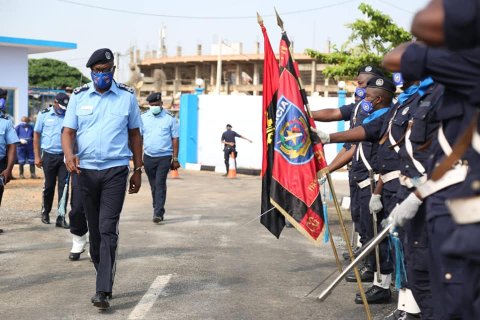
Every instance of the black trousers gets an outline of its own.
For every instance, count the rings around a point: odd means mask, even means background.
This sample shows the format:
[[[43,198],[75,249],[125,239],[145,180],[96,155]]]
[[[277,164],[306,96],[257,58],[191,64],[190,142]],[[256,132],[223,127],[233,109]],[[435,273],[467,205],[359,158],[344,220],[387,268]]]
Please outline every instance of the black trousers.
[[[358,190],[358,199],[360,206],[360,212],[362,228],[365,230],[365,237],[367,242],[374,238],[373,217],[369,209],[369,203],[371,196],[370,187],[366,187]],[[388,239],[384,239],[379,245],[380,270],[381,274],[390,274],[393,270],[393,265],[389,254],[388,243]],[[367,264],[376,272],[376,265],[375,250],[367,256]],[[377,214],[377,229],[378,231],[382,230],[381,222],[384,218],[384,212],[383,210]]]
[[[75,235],[81,236],[85,235],[88,231],[88,227],[87,222],[85,211],[83,207],[80,193],[79,178],[77,174],[71,173],[71,201],[70,199],[71,211],[69,212],[70,232]]]
[[[164,208],[166,200],[167,188],[166,182],[167,178],[171,165],[172,156],[156,157],[151,157],[145,154],[144,155],[144,166],[149,182],[151,189],[154,212],[154,216],[163,217],[165,212],[165,208]]]
[[[42,213],[47,214],[51,213],[55,190],[55,188],[58,179],[58,189],[57,193],[59,202],[61,197],[66,183],[67,171],[64,161],[64,154],[52,154],[47,152],[43,152],[42,158],[43,168],[45,179],[43,194],[42,209]],[[65,202],[65,213],[68,200],[68,191],[67,193],[67,198]]]
[[[97,273],[96,282],[96,292],[112,292],[115,274],[117,249],[118,245],[118,224],[125,197],[126,187],[129,170],[127,166],[122,166],[101,170],[97,170],[81,169],[79,180],[82,202],[87,215],[90,245],[90,255]]]
[[[7,159],[6,157],[0,160],[0,172],[3,172],[7,167]],[[0,185],[0,206],[2,201],[4,190],[4,185]]]
[[[235,160],[237,158],[238,152],[237,153],[235,147],[225,147],[224,150],[224,159],[226,167],[226,171],[228,174],[229,168],[229,161],[231,152],[235,152],[234,153]],[[235,166],[236,164],[236,160],[235,161]]]

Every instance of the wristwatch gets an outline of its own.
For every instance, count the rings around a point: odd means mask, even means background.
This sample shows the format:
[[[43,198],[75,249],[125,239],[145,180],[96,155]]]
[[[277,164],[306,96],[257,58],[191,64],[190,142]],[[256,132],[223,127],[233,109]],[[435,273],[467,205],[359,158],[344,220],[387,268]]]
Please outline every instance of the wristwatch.
[[[172,160],[173,162],[178,161],[178,158],[177,157],[173,157]]]
[[[133,169],[133,173],[138,172],[141,174],[143,171],[142,172],[142,167],[138,167]]]

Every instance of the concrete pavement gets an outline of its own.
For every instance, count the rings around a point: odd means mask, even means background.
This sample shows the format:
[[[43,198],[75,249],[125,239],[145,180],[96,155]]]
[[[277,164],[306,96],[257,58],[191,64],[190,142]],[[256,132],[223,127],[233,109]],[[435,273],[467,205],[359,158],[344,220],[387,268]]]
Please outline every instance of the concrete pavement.
[[[86,253],[77,263],[68,260],[71,239],[69,231],[42,224],[36,213],[34,219],[20,207],[7,210],[8,216],[2,211],[0,221],[6,232],[0,236],[0,319],[270,319],[365,319],[362,306],[353,304],[357,284],[341,283],[325,302],[321,303],[314,299],[336,275],[310,296],[304,296],[337,267],[329,243],[316,247],[294,229],[285,229],[279,241],[256,220],[247,224],[259,214],[261,181],[259,177],[239,175],[237,180],[227,179],[216,173],[180,170],[181,179],[168,181],[168,192],[165,221],[158,225],[151,222],[152,215],[150,189],[145,177],[140,194],[127,196],[120,224],[120,240],[117,269],[111,309],[101,314],[89,302],[95,290],[95,273]],[[380,319],[395,307],[391,305],[372,306],[372,313]],[[330,210],[332,232],[338,245],[342,243],[337,219]],[[6,207],[11,197],[19,196],[21,189],[12,188],[4,197]],[[339,197],[347,191],[346,182],[338,182]],[[21,218],[9,217],[17,213]]]

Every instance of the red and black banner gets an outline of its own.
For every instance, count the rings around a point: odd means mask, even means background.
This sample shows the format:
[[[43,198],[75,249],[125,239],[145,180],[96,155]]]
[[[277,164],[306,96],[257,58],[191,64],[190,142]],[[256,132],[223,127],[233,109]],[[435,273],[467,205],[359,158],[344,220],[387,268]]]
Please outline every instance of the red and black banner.
[[[272,176],[270,192],[270,201],[296,229],[315,242],[321,242],[320,236],[324,225],[323,209],[320,194],[320,188],[317,177],[317,172],[326,165],[323,153],[323,147],[315,134],[311,134],[310,127],[316,125],[305,109],[307,103],[305,93],[300,90],[298,71],[295,67],[289,48],[290,43],[285,33],[283,33],[280,45],[280,72],[277,95],[277,103],[275,113],[275,130],[273,141],[274,150]]]
[[[285,217],[270,203],[270,194],[272,179],[272,173],[274,150],[274,146],[273,141],[275,133],[275,118],[277,99],[277,95],[279,76],[279,65],[272,48],[265,28],[262,23],[261,27],[264,38],[264,53],[263,76],[263,112],[262,121],[263,151],[262,174],[261,216],[260,221],[270,232],[278,238],[285,225]]]

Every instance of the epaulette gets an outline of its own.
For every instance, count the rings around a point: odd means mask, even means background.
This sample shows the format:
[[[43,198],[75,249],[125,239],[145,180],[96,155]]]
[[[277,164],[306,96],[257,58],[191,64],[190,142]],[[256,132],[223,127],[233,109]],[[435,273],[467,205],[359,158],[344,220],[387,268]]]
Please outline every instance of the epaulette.
[[[0,116],[0,120],[1,119],[9,120],[8,116],[4,114],[1,114]]]
[[[169,116],[174,117],[174,114],[168,110],[164,109],[166,114],[171,115]]]
[[[84,91],[88,90],[89,88],[88,84],[84,84],[83,86],[75,88],[73,91],[74,94],[77,94]]]
[[[118,88],[129,92],[133,94],[134,93],[134,89],[122,83],[117,83]]]
[[[45,113],[49,112],[50,108],[51,107],[48,107],[46,108],[42,110],[41,109],[41,113]]]

